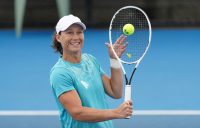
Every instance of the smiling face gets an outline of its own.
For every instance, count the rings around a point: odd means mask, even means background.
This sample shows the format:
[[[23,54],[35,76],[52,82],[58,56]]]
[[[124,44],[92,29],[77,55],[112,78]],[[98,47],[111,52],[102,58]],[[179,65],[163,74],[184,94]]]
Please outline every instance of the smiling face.
[[[74,24],[69,27],[69,28],[64,31],[63,31],[59,34],[57,34],[57,40],[61,43],[63,50],[63,55],[67,54],[74,55],[79,55],[81,54],[81,50],[83,46],[84,42],[84,35],[83,31],[84,31],[82,27],[81,26],[77,24]]]

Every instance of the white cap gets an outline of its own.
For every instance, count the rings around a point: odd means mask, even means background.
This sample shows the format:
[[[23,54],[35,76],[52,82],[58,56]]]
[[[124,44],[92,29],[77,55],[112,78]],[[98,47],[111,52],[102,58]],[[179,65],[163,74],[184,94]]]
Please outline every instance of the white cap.
[[[85,24],[81,22],[81,20],[77,17],[71,14],[66,16],[65,16],[61,18],[58,22],[56,26],[56,30],[57,34],[62,31],[64,31],[70,26],[73,24],[79,24],[83,29],[84,31],[86,28]]]

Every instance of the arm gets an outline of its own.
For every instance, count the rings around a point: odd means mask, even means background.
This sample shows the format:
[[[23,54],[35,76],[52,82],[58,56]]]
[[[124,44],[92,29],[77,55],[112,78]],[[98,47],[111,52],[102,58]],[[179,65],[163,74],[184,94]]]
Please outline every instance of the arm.
[[[132,111],[132,106],[127,102],[125,102],[122,104],[116,109],[112,109],[102,110],[86,107],[82,106],[82,104],[77,92],[75,90],[71,90],[73,91],[66,92],[62,94],[59,96],[59,100],[64,107],[70,114],[75,120],[83,121],[88,122],[98,122],[113,119],[120,118],[124,118],[131,115]]]
[[[107,94],[112,97],[117,99],[122,97],[123,80],[122,77],[121,69],[117,69],[111,68],[111,77],[107,76],[108,75],[103,75],[102,78],[104,86],[105,89]]]
[[[121,98],[122,96],[122,89],[123,81],[122,74],[123,76],[121,68],[115,68],[111,67],[111,77],[109,77],[105,75],[102,78],[104,85],[104,87],[108,95],[114,98]],[[122,36],[124,35],[120,36],[116,42],[114,43],[113,47],[116,52],[117,56],[120,57],[121,57],[121,56],[125,50],[127,45],[127,43],[124,44],[124,42],[126,38],[126,36]],[[116,59],[117,62],[117,60],[114,54],[110,44],[106,44],[108,48],[109,52],[109,54],[110,58],[115,59]]]

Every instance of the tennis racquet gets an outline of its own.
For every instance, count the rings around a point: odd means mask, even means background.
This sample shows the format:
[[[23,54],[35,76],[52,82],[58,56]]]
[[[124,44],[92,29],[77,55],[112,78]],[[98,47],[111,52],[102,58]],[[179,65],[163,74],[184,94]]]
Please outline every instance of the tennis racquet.
[[[141,9],[135,6],[126,6],[121,8],[114,14],[110,23],[109,32],[109,39],[111,46],[112,49],[117,59],[120,63],[122,70],[124,74],[126,84],[125,87],[125,94],[124,99],[125,101],[130,100],[131,100],[131,82],[134,74],[137,68],[147,51],[150,45],[152,33],[151,24],[149,19],[146,13]],[[134,27],[134,33],[131,35],[127,35],[126,41],[128,44],[125,51],[122,55],[121,57],[117,56],[117,52],[113,45],[118,38],[125,33],[123,33],[123,26],[127,24],[132,24]],[[130,72],[130,79],[128,80],[127,74],[125,70],[125,65],[133,65],[134,68],[131,68],[132,72],[131,74]],[[131,117],[126,117],[129,118]]]

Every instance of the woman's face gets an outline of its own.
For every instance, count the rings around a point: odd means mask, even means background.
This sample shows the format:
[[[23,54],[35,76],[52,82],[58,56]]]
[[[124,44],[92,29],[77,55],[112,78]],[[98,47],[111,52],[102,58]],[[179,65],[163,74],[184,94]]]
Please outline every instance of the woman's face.
[[[69,27],[69,28],[64,31],[62,31],[60,35],[58,35],[57,39],[61,44],[63,49],[63,53],[77,54],[77,53],[81,52],[82,46],[83,48],[84,40],[84,35],[83,31],[84,31],[82,27],[81,26],[77,24],[74,24]]]

